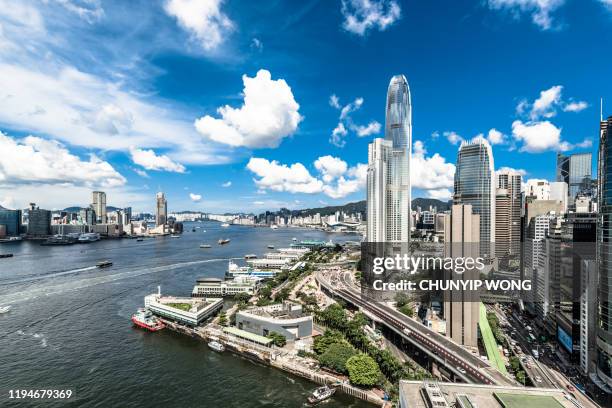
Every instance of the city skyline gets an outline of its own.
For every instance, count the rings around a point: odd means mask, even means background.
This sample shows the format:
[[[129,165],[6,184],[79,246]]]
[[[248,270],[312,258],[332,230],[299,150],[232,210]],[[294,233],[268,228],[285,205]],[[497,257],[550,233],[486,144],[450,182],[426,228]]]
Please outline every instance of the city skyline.
[[[259,9],[229,1],[210,1],[210,9],[189,9],[186,1],[161,1],[152,7],[126,7],[110,1],[71,8],[61,4],[21,2],[0,12],[2,31],[0,52],[1,98],[8,101],[0,115],[1,147],[12,154],[0,159],[0,204],[8,208],[25,208],[33,199],[45,208],[56,209],[87,204],[92,190],[106,191],[111,205],[152,212],[151,196],[163,190],[175,209],[258,212],[283,207],[304,209],[365,199],[365,146],[383,134],[385,86],[392,75],[406,74],[417,109],[414,113],[413,165],[413,196],[449,199],[454,175],[454,159],[459,143],[482,134],[493,146],[498,168],[511,167],[521,172],[523,179],[554,179],[555,150],[596,152],[600,97],[604,97],[604,117],[609,112],[605,99],[612,91],[605,79],[605,63],[586,67],[576,61],[600,59],[612,13],[601,0],[581,2],[558,1],[554,6],[513,7],[509,1],[456,2],[440,15],[437,5],[398,1],[369,2],[345,1],[330,7],[317,0],[298,6],[263,2]],[[143,24],[133,28],[130,45],[113,40],[107,33],[128,28],[136,18]],[[283,23],[271,33],[265,22],[280,18]],[[87,52],[84,41],[109,44]],[[342,61],[332,57],[335,47],[344,49]],[[438,38],[437,31],[442,26],[453,35]],[[202,24],[188,20],[188,14],[201,16]],[[47,163],[56,160],[66,164],[50,169]],[[436,24],[423,16],[436,16]]]

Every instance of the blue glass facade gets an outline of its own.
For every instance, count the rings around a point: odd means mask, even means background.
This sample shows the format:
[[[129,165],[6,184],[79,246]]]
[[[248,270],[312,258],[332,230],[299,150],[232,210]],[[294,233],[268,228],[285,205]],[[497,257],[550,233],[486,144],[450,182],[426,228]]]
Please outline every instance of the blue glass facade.
[[[0,225],[4,225],[6,228],[6,232],[7,236],[18,236],[20,231],[21,221],[21,210],[11,210],[1,207],[0,208]]]

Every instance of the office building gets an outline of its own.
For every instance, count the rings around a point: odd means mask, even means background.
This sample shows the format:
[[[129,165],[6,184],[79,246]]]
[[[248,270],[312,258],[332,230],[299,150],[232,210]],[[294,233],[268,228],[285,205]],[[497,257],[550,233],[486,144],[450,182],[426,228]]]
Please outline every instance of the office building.
[[[199,325],[223,307],[223,298],[179,297],[167,296],[163,296],[159,292],[144,297],[144,306],[149,309],[152,313],[163,318],[170,320],[189,326],[194,327]]]
[[[376,139],[369,145],[368,154],[367,193],[368,220],[367,229],[367,242],[384,242],[389,243],[388,250],[392,252],[407,252],[411,226],[411,214],[410,161],[412,141],[412,125],[410,92],[406,78],[402,74],[392,77],[388,88],[386,110],[385,139]]]
[[[3,226],[4,236],[16,236],[20,235],[21,225],[21,219],[22,215],[20,210],[11,210],[0,206],[0,226]]]
[[[472,206],[468,204],[454,204],[451,209],[450,214],[445,214],[444,249],[444,256],[454,258],[478,258],[480,251],[480,215],[473,213]],[[461,290],[444,291],[444,316],[446,320],[447,336],[458,344],[477,348],[477,327],[479,316],[479,300],[472,298]],[[446,274],[448,280],[472,280],[479,279],[478,269],[475,269],[459,274],[449,270]]]
[[[550,200],[550,183],[546,180],[531,179],[526,182],[525,189],[525,197],[532,197],[537,200]]]
[[[156,195],[156,211],[155,215],[156,221],[156,226],[164,225],[167,224],[167,201],[163,192],[158,192]]]
[[[101,191],[94,191],[92,194],[92,207],[95,213],[96,217],[96,223],[106,223],[107,221],[106,193]]]
[[[612,115],[607,120],[600,123],[600,138],[598,158],[598,187],[599,211],[597,235],[597,259],[599,271],[598,297],[599,301],[598,307],[599,311],[596,345],[597,349],[597,361],[596,376],[590,376],[604,391],[612,393],[612,139]]]
[[[496,174],[496,180],[495,223],[495,256],[501,259],[517,258],[520,254],[521,230],[521,205],[522,201],[521,186],[521,175],[517,172],[510,170],[503,170]]]
[[[550,184],[550,193],[548,199],[556,201],[560,201],[562,204],[562,213],[568,213],[568,186],[566,182],[554,182]]]
[[[243,275],[230,279],[225,279],[210,277],[197,279],[196,284],[193,289],[192,293],[192,297],[200,297],[213,296],[220,297],[233,296],[239,293],[245,293],[253,296],[256,293],[260,286],[262,279],[254,276]]]
[[[494,253],[495,227],[495,188],[494,165],[491,147],[486,140],[481,139],[471,142],[465,142],[460,146],[458,154],[454,182],[454,189],[453,204],[459,204],[470,205],[474,214],[478,214],[480,219],[479,235],[481,256],[485,257],[492,257]]]
[[[52,215],[51,211],[46,210],[38,208],[34,203],[30,203],[30,206],[28,212],[28,216],[27,235],[31,237],[42,237],[50,235],[51,229],[51,223]]]
[[[96,223],[96,216],[95,211],[91,208],[83,208],[79,210],[79,222],[82,224],[88,225],[92,225]]]
[[[132,217],[132,207],[127,207],[123,209],[122,213],[122,217],[121,224],[124,225],[128,225],[131,223]]]
[[[579,153],[568,155],[557,153],[557,164],[556,181],[568,183],[568,207],[573,208],[575,198],[577,194],[587,190],[591,196],[592,176],[592,153]]]

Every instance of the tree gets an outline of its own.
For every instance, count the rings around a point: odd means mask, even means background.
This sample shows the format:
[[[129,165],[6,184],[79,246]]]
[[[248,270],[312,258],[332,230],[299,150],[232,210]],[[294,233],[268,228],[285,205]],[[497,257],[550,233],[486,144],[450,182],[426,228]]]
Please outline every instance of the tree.
[[[400,312],[410,317],[413,317],[414,315],[414,311],[412,307],[408,304],[406,304],[399,308]]]
[[[408,295],[405,293],[400,292],[395,295],[395,297],[396,307],[399,308],[409,303],[410,299]]]
[[[347,373],[346,363],[348,359],[357,354],[357,351],[350,345],[344,342],[331,344],[327,349],[318,359],[321,365],[329,368],[339,373],[343,374]]]
[[[378,382],[380,375],[379,367],[372,357],[365,354],[358,354],[348,359],[346,366],[349,374],[349,378],[351,383],[359,386],[372,387]]]
[[[286,287],[283,288],[275,294],[274,299],[275,301],[280,302],[286,300],[288,297],[289,299],[290,292],[290,288]]]
[[[324,353],[331,344],[337,343],[343,341],[343,337],[341,333],[335,330],[331,330],[327,329],[323,335],[315,337],[313,344],[313,349],[316,353],[320,355]]]
[[[522,384],[525,385],[526,380],[526,376],[524,371],[519,371],[516,375],[517,380]]]
[[[218,323],[223,326],[227,325],[227,317],[225,312],[221,312],[219,315],[219,318]]]
[[[239,303],[246,303],[250,300],[251,296],[250,294],[243,292],[241,292],[234,295],[234,297],[235,301]]]
[[[279,333],[275,332],[271,332],[267,337],[271,339],[273,344],[279,347],[283,347],[287,344],[286,338],[285,336]]]

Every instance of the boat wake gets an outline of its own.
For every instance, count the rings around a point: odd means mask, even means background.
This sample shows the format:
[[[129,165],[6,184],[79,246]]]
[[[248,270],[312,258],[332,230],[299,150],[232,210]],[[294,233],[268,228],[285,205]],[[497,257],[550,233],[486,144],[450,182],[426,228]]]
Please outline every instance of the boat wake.
[[[13,284],[30,282],[39,280],[57,277],[65,275],[74,274],[87,271],[96,269],[96,266],[90,266],[81,268],[63,271],[52,272],[44,274],[32,275],[28,275],[24,277],[16,279],[5,281],[0,281],[0,286],[11,285]]]
[[[92,277],[86,277],[76,280],[55,285],[50,285],[47,283],[21,291],[0,296],[0,304],[13,304],[37,298],[43,296],[51,296],[61,294],[68,291],[76,290],[129,278],[150,274],[171,271],[189,266],[214,262],[227,262],[231,258],[219,258],[213,259],[183,262],[161,266],[140,268],[124,271],[118,273]],[[61,273],[66,275],[69,271]]]

